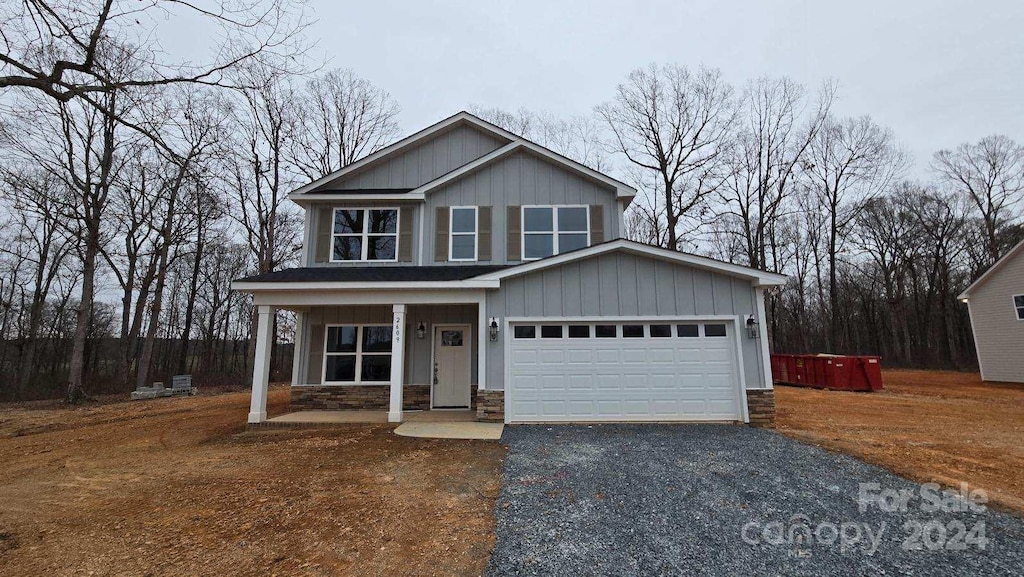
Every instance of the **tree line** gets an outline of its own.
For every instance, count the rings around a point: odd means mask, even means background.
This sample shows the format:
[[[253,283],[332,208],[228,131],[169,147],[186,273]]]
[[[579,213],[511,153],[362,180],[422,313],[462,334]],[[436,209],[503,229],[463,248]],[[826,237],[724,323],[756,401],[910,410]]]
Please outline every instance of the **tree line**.
[[[565,120],[527,110],[477,109],[478,114],[594,168],[612,169],[640,190],[626,215],[628,235],[636,241],[692,252],[787,275],[788,285],[768,295],[768,320],[773,349],[778,352],[882,355],[888,365],[966,369],[977,367],[968,311],[955,297],[977,277],[1024,237],[1024,148],[1006,135],[994,135],[933,153],[925,181],[907,177],[912,160],[892,132],[866,115],[843,117],[834,112],[837,85],[829,80],[813,91],[787,78],[760,77],[733,87],[717,69],[651,65],[632,71],[608,100],[595,106],[592,114]]]
[[[229,289],[233,279],[295,265],[301,244],[302,214],[286,198],[287,192],[387,145],[399,137],[398,104],[388,92],[348,70],[309,66],[302,34],[309,22],[299,5],[282,0],[224,5],[213,11],[182,3],[141,3],[130,9],[108,0],[70,4],[34,0],[3,7],[5,53],[0,58],[0,357],[0,399],[25,399],[123,391],[179,373],[192,373],[205,384],[242,384],[248,380],[254,331],[252,300]],[[926,182],[906,179],[909,161],[892,132],[866,116],[845,118],[833,113],[836,85],[827,82],[813,92],[788,78],[756,78],[736,88],[715,69],[651,65],[631,72],[604,103],[567,119],[543,112],[474,108],[476,114],[580,162],[634,183],[640,192],[626,215],[628,235],[641,242],[695,252],[788,275],[791,282],[768,298],[770,330],[775,351],[881,354],[888,364],[969,368],[975,363],[967,312],[954,297],[1024,235],[1020,219],[1024,179],[1024,151],[1008,137],[994,136],[935,153]],[[224,41],[207,61],[170,62],[159,47],[154,21],[184,12],[220,27]],[[276,379],[290,373],[290,347],[281,344],[272,356]],[[290,343],[291,318],[278,315],[277,340]]]

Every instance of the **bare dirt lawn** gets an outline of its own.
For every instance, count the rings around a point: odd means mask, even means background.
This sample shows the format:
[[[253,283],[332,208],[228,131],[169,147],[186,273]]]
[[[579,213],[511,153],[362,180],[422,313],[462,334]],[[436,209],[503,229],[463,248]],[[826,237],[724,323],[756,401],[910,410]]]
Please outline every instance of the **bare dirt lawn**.
[[[250,396],[245,392],[212,396],[98,404],[70,410],[52,402],[0,406],[0,575],[314,575],[357,574],[480,575],[493,545],[493,509],[505,450],[498,442],[429,440],[397,437],[387,425],[352,425],[342,429],[243,432]],[[271,388],[270,413],[286,412],[288,389]]]
[[[965,481],[970,487],[987,490],[990,500],[1024,514],[1024,385],[983,383],[977,374],[939,371],[889,370],[883,373],[885,390],[876,394],[817,390],[785,386],[776,387],[777,423],[780,431],[792,437],[830,449],[845,452],[920,482],[935,482],[954,487]]]

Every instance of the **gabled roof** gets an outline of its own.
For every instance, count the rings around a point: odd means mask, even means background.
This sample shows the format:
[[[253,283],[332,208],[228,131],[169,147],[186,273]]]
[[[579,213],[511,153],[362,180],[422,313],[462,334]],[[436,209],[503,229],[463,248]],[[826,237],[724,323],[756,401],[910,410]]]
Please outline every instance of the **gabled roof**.
[[[963,300],[968,300],[973,292],[996,274],[1007,263],[1021,254],[1024,254],[1024,240],[1016,245],[994,264],[964,291],[956,298]]]
[[[518,150],[525,150],[569,169],[585,177],[614,188],[618,198],[632,198],[636,193],[636,189],[620,181],[503,129],[466,112],[462,111],[340,169],[291,192],[288,197],[296,202],[335,198],[350,191],[317,191],[318,188],[345,176],[364,169],[378,162],[391,158],[439,133],[461,124],[467,124],[508,143],[495,150],[405,194],[409,199],[421,200],[428,191],[467,175]],[[398,195],[391,190],[387,190],[390,199]],[[360,193],[367,194],[368,190]]]
[[[475,280],[501,280],[591,257],[618,251],[644,256],[678,264],[682,264],[751,281],[756,286],[782,286],[788,281],[786,276],[688,253],[683,253],[624,239],[616,239],[573,251],[507,268],[479,276]]]

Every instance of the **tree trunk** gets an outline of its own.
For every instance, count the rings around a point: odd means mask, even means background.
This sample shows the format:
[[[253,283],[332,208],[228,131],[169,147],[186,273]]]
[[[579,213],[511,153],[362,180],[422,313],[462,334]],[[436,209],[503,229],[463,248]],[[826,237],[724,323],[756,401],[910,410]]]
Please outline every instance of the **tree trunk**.
[[[99,251],[98,222],[96,227],[87,226],[88,236],[86,240],[82,266],[83,275],[81,297],[76,314],[76,326],[69,369],[68,383],[66,400],[70,403],[75,403],[82,399],[84,395],[83,389],[86,347],[92,316],[97,255]]]

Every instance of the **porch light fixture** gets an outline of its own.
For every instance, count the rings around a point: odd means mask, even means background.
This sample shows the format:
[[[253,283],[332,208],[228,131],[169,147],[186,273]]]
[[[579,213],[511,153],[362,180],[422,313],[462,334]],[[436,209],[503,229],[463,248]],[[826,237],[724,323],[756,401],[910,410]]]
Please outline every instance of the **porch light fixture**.
[[[416,338],[421,340],[425,338],[426,330],[425,324],[422,321],[418,323],[416,330]]]
[[[496,317],[491,317],[489,324],[489,335],[490,341],[497,341],[498,337],[499,328],[498,321]]]
[[[753,315],[749,315],[746,320],[746,326],[748,338],[753,339],[759,338],[759,324]]]

